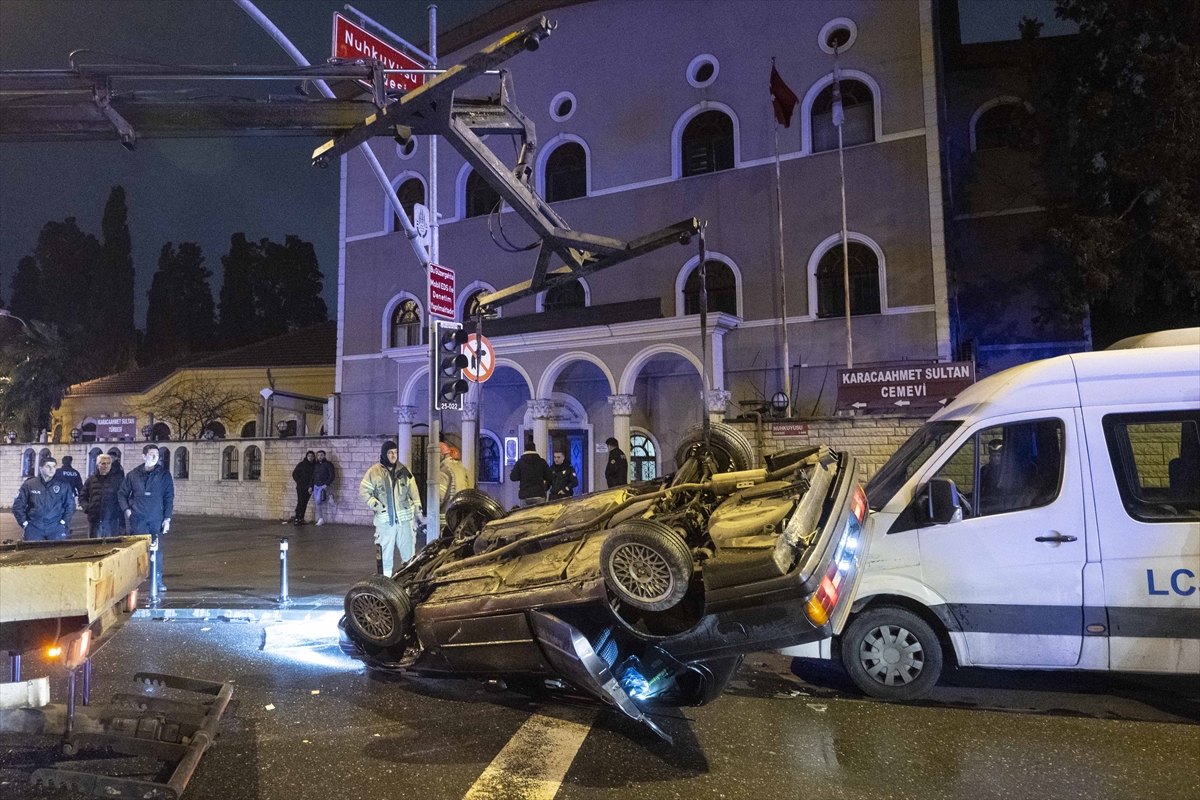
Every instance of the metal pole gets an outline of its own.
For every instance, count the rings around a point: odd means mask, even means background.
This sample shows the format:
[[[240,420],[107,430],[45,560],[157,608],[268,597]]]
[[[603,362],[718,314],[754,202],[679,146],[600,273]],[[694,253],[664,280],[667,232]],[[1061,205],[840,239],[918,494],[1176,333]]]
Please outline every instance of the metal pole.
[[[428,310],[430,338],[429,409],[427,453],[426,520],[426,542],[440,535],[440,502],[438,481],[440,469],[440,419],[437,407],[437,382],[439,363],[438,343],[436,339],[436,324],[430,308]],[[437,263],[440,256],[440,246],[437,205],[437,136],[430,136],[430,246],[432,263]],[[437,6],[431,4],[428,8],[429,19],[430,55],[433,67],[437,64],[436,19]]]
[[[788,318],[784,246],[784,234],[782,204],[780,158],[778,137],[779,125],[776,124],[774,133],[775,159],[775,180],[779,250],[779,270],[781,293],[781,319],[783,339],[783,364],[784,368],[783,383],[783,390],[788,399],[788,416],[791,416],[792,393],[790,379],[790,355],[787,316]]]
[[[853,368],[853,353],[851,323],[851,306],[848,255],[848,233],[846,203],[846,186],[844,166],[843,139],[843,129],[844,117],[838,117],[836,113],[840,105],[835,106],[835,122],[838,132],[838,144],[841,198],[843,266],[844,303],[846,327],[847,368]],[[838,47],[834,46],[834,77],[835,101],[840,104],[840,76],[838,66]]]
[[[351,5],[347,4],[342,7],[358,17],[361,23],[368,27],[372,27],[384,34],[418,57],[430,61],[435,61],[430,55],[423,52],[418,48]],[[433,38],[431,40],[431,49],[436,52]]]
[[[82,668],[83,672],[83,705],[86,706],[90,705],[90,687],[91,665],[91,659],[89,656],[85,661]]]
[[[160,605],[159,584],[161,578],[158,573],[158,553],[160,545],[158,536],[153,536],[151,540],[150,549],[150,607],[155,608]]]
[[[76,676],[77,668],[73,668],[68,671],[67,702],[67,711],[65,737],[65,741],[69,742],[73,734],[74,726],[75,706],[76,684]]]
[[[21,656],[20,652],[9,652],[10,675],[10,682],[19,682],[21,679]]]
[[[707,223],[702,221],[699,232],[699,277],[700,281],[699,296],[699,308],[702,360],[702,389],[703,393],[702,422],[705,456],[707,458],[710,442],[711,426],[708,407],[710,386],[709,381],[707,328],[707,308],[706,251],[705,232]]]
[[[292,602],[289,595],[288,576],[288,558],[289,542],[287,537],[280,538],[280,593],[278,601],[281,606],[289,606]]]

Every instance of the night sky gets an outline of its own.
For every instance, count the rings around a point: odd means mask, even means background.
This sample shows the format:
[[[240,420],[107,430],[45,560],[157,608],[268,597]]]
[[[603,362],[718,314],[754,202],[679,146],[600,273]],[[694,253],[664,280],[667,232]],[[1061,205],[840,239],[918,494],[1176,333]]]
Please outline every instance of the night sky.
[[[251,240],[295,234],[314,243],[325,279],[325,299],[332,315],[336,308],[338,171],[311,168],[308,158],[319,139],[258,137],[245,139],[145,140],[130,154],[114,142],[0,144],[0,296],[11,296],[10,282],[18,260],[32,250],[41,226],[48,220],[75,216],[84,231],[100,235],[100,216],[111,185],[122,184],[126,189],[137,279],[137,324],[145,320],[146,293],[164,242],[196,241],[201,244],[216,294],[221,278],[220,256],[227,252],[230,234],[243,230]],[[69,52],[84,47],[163,63],[277,65],[292,63],[279,47],[243,12],[228,0],[0,0],[0,69],[66,68]],[[1054,20],[1051,0],[964,0],[961,13],[963,42],[1016,38],[1016,24],[1023,15],[1046,20],[1046,36],[1071,30]],[[257,4],[314,64],[329,57],[332,14],[344,4],[333,0],[259,0]],[[417,45],[427,39],[426,1],[355,0],[351,4]],[[439,29],[447,29],[502,2],[498,0],[439,0]],[[92,63],[114,63],[118,59],[95,55]],[[287,92],[288,83],[271,84],[271,92]],[[240,89],[228,84],[222,90],[232,93]]]

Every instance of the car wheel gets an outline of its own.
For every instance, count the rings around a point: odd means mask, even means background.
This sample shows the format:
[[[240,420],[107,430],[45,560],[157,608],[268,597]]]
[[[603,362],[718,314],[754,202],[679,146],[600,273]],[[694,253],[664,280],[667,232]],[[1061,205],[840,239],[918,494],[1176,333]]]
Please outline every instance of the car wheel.
[[[346,626],[352,637],[378,647],[388,647],[402,642],[409,632],[412,620],[412,603],[404,589],[391,579],[381,575],[375,575],[354,585],[347,594],[344,603]]]
[[[710,451],[716,461],[720,472],[750,470],[754,462],[753,448],[747,439],[734,427],[721,423],[715,423],[710,426]],[[676,452],[676,464],[682,466],[687,459],[690,451],[694,446],[703,441],[703,424],[688,428]]]
[[[882,606],[878,608],[870,608],[853,619],[841,641],[841,653],[844,665],[855,684],[866,694],[884,699],[915,699],[925,696],[939,680],[943,665],[943,656],[941,644],[933,628],[918,615],[905,609],[892,606]]]
[[[488,522],[503,518],[506,514],[504,508],[488,494],[478,489],[468,488],[456,493],[444,512],[445,527],[454,535],[468,537],[478,534]]]
[[[615,528],[603,543],[600,554],[603,577],[610,590],[624,603],[648,611],[663,611],[674,607],[682,600],[688,589],[694,567],[691,552],[684,540],[668,526],[651,520],[638,519],[626,521]]]

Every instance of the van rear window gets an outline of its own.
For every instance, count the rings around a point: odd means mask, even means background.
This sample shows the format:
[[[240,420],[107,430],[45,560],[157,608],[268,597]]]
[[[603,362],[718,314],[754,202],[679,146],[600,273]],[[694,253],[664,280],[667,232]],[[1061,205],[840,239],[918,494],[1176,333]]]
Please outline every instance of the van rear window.
[[[1109,454],[1123,504],[1131,517],[1141,521],[1155,523],[1200,519],[1200,410],[1173,411],[1105,415],[1103,422]]]

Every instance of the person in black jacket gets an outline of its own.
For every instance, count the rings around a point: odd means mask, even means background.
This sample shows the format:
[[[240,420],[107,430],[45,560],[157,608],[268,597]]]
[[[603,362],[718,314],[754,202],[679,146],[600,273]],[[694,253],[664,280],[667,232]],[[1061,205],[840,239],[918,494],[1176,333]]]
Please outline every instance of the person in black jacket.
[[[285,520],[284,524],[290,522],[296,525],[304,525],[309,499],[313,492],[313,480],[316,458],[314,451],[309,450],[293,470],[292,477],[296,485],[297,502],[293,516],[290,520]]]
[[[579,484],[577,473],[573,465],[565,462],[565,455],[561,452],[554,452],[553,457],[553,463],[550,468],[552,476],[550,495],[551,500],[569,497],[574,494],[574,490]]]
[[[119,491],[123,482],[124,474],[114,467],[112,456],[102,454],[96,457],[96,470],[84,484],[79,496],[80,504],[89,521],[89,538],[102,538],[121,535],[124,521],[118,498]]]
[[[609,452],[605,472],[607,486],[611,488],[627,484],[629,475],[628,462],[626,456],[619,446],[618,440],[612,436],[605,441]]]
[[[83,483],[80,473],[72,466],[73,458],[69,455],[63,457],[61,465],[58,469],[55,477],[68,484],[72,489],[74,497],[78,497],[82,489]]]
[[[319,526],[324,524],[323,513],[324,506],[332,499],[330,494],[335,477],[335,469],[333,463],[326,458],[325,450],[318,450],[312,476],[314,512],[317,518],[315,523]]]
[[[538,505],[546,502],[547,492],[553,478],[549,465],[543,457],[535,451],[532,437],[527,436],[525,442],[525,451],[515,464],[510,474],[510,480],[519,482],[519,491],[518,496],[522,506]]]
[[[38,475],[31,477],[22,484],[14,501],[12,510],[15,518],[24,531],[23,537],[25,541],[44,540],[63,540],[68,538],[70,521],[75,509],[75,501],[71,486],[56,477],[57,461],[52,457],[46,457],[41,462]]]
[[[126,474],[118,494],[119,505],[125,515],[128,530],[131,535],[150,535],[158,545],[157,555],[158,591],[165,591],[162,566],[164,552],[162,536],[169,532],[173,510],[174,490],[173,481],[169,471],[160,463],[160,452],[157,445],[150,443],[143,447],[143,464]]]

